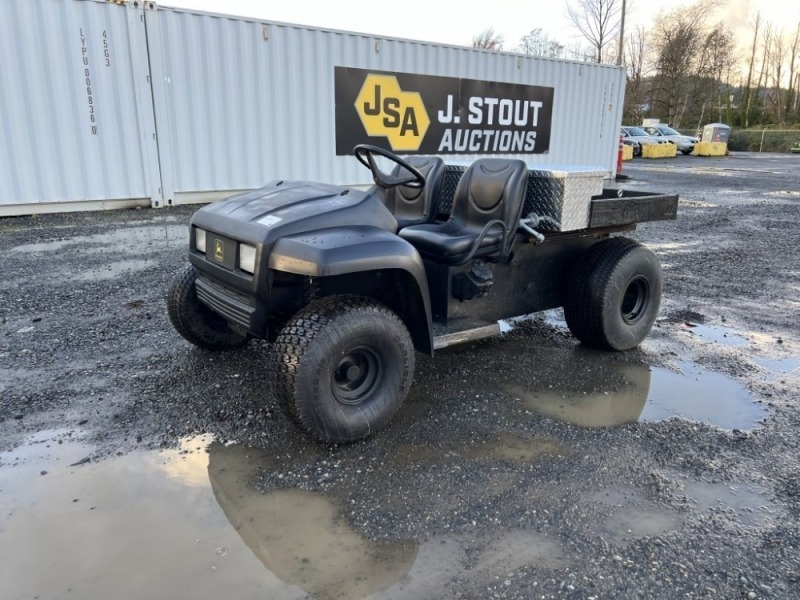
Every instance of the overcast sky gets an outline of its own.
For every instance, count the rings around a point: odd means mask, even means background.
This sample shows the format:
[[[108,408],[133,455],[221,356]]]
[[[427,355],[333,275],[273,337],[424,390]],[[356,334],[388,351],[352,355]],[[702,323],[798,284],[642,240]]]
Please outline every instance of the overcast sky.
[[[505,49],[512,49],[523,35],[537,27],[567,45],[579,39],[566,16],[566,0],[490,0],[486,2],[453,2],[429,0],[407,0],[388,2],[341,0],[162,0],[159,4],[230,14],[351,31],[461,45],[470,45],[473,36],[489,26],[505,36]],[[726,6],[717,12],[717,18],[725,20],[737,35],[745,39],[751,36],[749,22],[758,10],[764,18],[792,33],[800,20],[800,0],[727,0]],[[629,20],[647,27],[660,10],[670,11],[683,6],[693,4],[695,0],[627,0],[630,7]]]

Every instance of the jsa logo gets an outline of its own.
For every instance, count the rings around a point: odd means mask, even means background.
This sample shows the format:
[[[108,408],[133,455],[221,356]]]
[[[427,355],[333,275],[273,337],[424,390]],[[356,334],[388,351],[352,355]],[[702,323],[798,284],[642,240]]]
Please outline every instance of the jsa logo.
[[[355,107],[367,134],[371,136],[386,136],[393,151],[417,151],[420,146],[430,123],[428,115],[419,93],[402,91],[395,76],[368,74],[355,102]]]

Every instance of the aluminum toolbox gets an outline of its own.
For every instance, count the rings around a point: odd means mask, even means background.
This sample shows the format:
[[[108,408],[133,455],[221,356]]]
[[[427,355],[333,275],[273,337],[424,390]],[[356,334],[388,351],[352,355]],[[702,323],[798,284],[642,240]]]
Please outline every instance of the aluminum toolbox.
[[[589,227],[592,197],[602,194],[605,171],[599,167],[536,165],[529,165],[529,171],[523,217],[533,218],[533,227],[543,232],[550,231],[571,231],[585,229]]]

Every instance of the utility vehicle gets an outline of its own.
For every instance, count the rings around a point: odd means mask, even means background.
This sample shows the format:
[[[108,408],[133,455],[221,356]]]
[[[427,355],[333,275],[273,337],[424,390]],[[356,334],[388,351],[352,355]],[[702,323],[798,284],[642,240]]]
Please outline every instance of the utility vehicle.
[[[602,173],[590,173],[591,186],[583,173],[533,168],[515,159],[481,158],[468,166],[446,165],[440,157],[402,157],[376,146],[358,145],[354,156],[371,171],[375,185],[367,191],[304,181],[274,181],[260,189],[205,206],[192,215],[188,264],[176,275],[168,293],[168,312],[175,329],[191,343],[210,352],[238,348],[255,338],[271,341],[268,370],[274,393],[294,421],[319,440],[338,443],[361,439],[385,426],[403,403],[414,378],[415,351],[429,353],[453,344],[500,333],[499,320],[563,306],[568,328],[585,345],[611,351],[637,347],[652,327],[659,307],[663,279],[656,255],[635,241],[610,234],[633,230],[638,221],[675,219],[678,197],[602,189]]]

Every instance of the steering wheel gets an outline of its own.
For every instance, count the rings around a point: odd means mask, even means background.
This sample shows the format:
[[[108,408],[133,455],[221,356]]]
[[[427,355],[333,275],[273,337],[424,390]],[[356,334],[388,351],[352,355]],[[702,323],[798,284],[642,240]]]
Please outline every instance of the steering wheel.
[[[386,189],[402,185],[412,189],[422,189],[425,184],[425,178],[423,174],[409,163],[390,151],[375,146],[364,144],[354,146],[354,155],[360,162],[371,171],[375,184]],[[379,169],[374,159],[375,154],[386,158],[411,173],[407,176],[397,176],[385,173]]]

